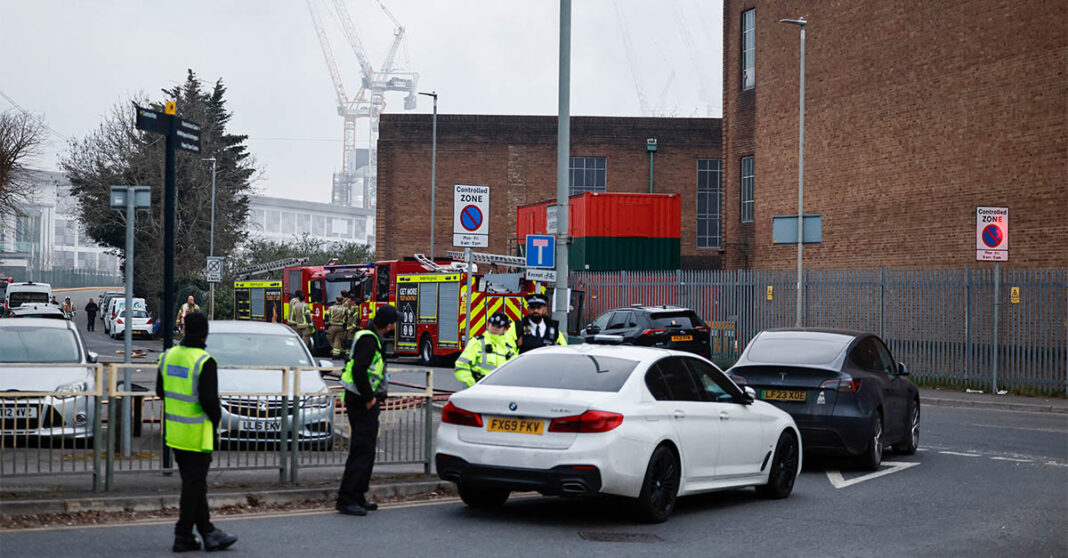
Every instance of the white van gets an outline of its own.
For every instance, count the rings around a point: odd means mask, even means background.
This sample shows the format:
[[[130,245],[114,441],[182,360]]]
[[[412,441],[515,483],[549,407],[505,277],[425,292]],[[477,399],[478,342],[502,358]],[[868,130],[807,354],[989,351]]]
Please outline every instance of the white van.
[[[49,303],[52,297],[52,289],[50,284],[46,283],[24,282],[15,282],[7,285],[4,301],[4,308],[9,309],[17,308],[25,303],[38,303],[45,304]]]
[[[121,310],[125,309],[125,296],[120,297],[115,297],[110,300],[107,308],[104,312],[104,328],[106,333],[113,334],[113,327],[115,323],[115,319]],[[144,298],[132,298],[133,309],[147,310]]]

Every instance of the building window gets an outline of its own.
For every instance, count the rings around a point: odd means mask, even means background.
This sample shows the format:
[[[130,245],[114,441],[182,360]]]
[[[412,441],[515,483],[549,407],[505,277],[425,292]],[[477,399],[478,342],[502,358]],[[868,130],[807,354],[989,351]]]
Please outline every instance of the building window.
[[[755,8],[742,12],[741,39],[741,75],[742,89],[746,91],[755,87]]]
[[[749,156],[741,158],[741,202],[740,213],[742,222],[752,222],[754,219],[754,156]]]
[[[718,248],[722,246],[721,207],[721,159],[698,159],[697,164],[697,248]]]
[[[586,192],[606,192],[606,157],[570,157],[569,177],[570,183],[569,195],[574,195]]]
[[[299,213],[297,216],[297,234],[301,236],[308,234],[311,234],[311,215],[307,213]]]
[[[280,233],[281,212],[276,210],[267,210],[267,215],[266,230],[270,233]]]

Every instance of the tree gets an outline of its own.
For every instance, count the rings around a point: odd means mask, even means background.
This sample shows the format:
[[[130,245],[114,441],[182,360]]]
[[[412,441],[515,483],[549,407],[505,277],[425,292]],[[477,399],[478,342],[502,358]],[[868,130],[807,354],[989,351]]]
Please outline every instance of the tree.
[[[40,149],[46,138],[46,127],[42,122],[27,113],[13,109],[0,113],[0,214],[19,214],[19,206],[30,201],[34,187],[29,180],[27,162],[39,154]]]
[[[190,69],[183,84],[163,91],[163,100],[154,103],[142,96],[117,105],[94,132],[83,138],[72,140],[59,165],[69,175],[80,219],[88,236],[99,244],[121,251],[125,250],[125,214],[110,209],[109,192],[111,185],[148,185],[152,187],[152,209],[139,214],[136,222],[134,287],[137,292],[148,299],[151,308],[158,311],[163,292],[163,191],[165,158],[165,138],[136,129],[134,104],[153,107],[161,111],[166,100],[176,100],[179,117],[201,124],[201,154],[196,154],[178,150],[176,156],[176,180],[175,271],[176,283],[194,281],[201,275],[209,249],[211,209],[211,164],[201,159],[215,156],[217,167],[215,233],[215,255],[228,255],[244,238],[244,225],[248,212],[248,199],[256,172],[255,163],[245,147],[247,136],[228,133],[227,127],[232,115],[226,108],[225,87],[219,78],[209,90]]]

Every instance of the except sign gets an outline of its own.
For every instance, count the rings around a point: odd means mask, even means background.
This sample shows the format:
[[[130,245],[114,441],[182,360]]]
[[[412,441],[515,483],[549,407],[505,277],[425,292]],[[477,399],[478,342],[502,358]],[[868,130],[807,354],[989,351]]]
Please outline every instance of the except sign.
[[[1008,232],[1009,209],[1001,207],[976,207],[976,261],[1008,261]]]
[[[556,279],[556,270],[533,268],[527,270],[525,276],[526,279],[532,281],[536,281],[548,283],[555,283]]]
[[[489,212],[489,187],[480,185],[454,185],[454,226],[453,245],[463,247],[485,247],[489,246],[488,237],[489,221],[487,217]]]
[[[532,267],[551,268],[555,267],[555,237],[550,235],[527,235],[525,240],[526,260],[526,267]]]

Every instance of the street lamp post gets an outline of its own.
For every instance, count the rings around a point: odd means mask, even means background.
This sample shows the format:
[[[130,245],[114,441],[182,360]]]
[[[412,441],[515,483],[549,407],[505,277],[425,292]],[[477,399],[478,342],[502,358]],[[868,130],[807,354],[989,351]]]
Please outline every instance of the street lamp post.
[[[435,217],[436,195],[436,152],[437,106],[438,96],[435,90],[428,93],[422,91],[418,94],[433,97],[432,149],[432,175],[431,196],[430,219],[430,258],[433,262],[435,255],[435,232],[436,224]]]
[[[781,23],[793,24],[800,27],[800,76],[799,109],[799,149],[798,172],[798,211],[797,222],[798,226],[797,237],[797,287],[796,318],[795,327],[802,327],[803,281],[803,211],[804,127],[805,77],[805,35],[807,22],[803,17],[798,19],[780,19]]]
[[[215,157],[201,159],[212,163],[212,179],[211,202],[210,237],[209,244],[209,256],[214,256],[214,232],[215,210],[216,186],[216,165],[217,161]],[[209,319],[214,319],[214,297],[215,283],[209,283]]]

